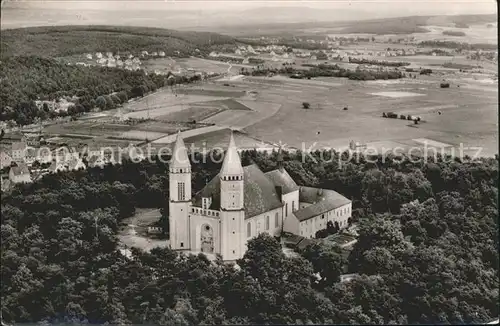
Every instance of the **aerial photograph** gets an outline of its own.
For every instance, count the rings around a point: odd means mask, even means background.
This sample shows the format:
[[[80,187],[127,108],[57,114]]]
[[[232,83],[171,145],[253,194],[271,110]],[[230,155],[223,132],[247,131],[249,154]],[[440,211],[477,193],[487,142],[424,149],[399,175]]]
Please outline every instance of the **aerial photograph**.
[[[1,0],[0,57],[1,294],[0,326],[33,325],[446,325],[499,324],[499,216],[498,207],[499,133],[497,1],[491,0],[327,0],[305,1],[269,0]]]

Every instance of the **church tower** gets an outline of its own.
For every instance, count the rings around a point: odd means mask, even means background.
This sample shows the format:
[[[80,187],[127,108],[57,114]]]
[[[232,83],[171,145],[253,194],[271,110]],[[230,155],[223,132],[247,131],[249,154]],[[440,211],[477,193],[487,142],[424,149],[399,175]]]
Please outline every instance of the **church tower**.
[[[246,250],[246,239],[244,229],[244,221],[245,217],[244,208],[244,172],[234,140],[233,134],[231,132],[229,146],[225,155],[220,175],[221,219],[220,238],[221,242],[221,254],[224,260],[235,260],[243,257]]]
[[[191,203],[191,167],[184,142],[179,131],[176,141],[169,166],[169,222],[170,244],[171,248],[175,250],[186,250],[190,249],[189,228],[189,211]]]

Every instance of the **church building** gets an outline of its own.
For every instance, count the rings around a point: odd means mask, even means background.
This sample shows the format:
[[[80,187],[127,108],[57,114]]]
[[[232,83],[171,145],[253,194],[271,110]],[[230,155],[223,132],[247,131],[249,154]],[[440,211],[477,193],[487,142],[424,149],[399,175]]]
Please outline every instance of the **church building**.
[[[276,236],[284,232],[288,232],[310,238],[318,231],[325,228],[329,220],[341,228],[346,227],[351,214],[351,201],[343,196],[332,190],[298,186],[283,167],[281,152],[279,156],[278,169],[265,173],[255,164],[243,167],[234,140],[232,132],[220,173],[192,198],[191,177],[191,167],[184,141],[179,132],[175,145],[169,168],[169,213],[170,247],[175,250],[220,254],[225,261],[232,261],[242,258],[247,248],[247,241],[263,232]]]

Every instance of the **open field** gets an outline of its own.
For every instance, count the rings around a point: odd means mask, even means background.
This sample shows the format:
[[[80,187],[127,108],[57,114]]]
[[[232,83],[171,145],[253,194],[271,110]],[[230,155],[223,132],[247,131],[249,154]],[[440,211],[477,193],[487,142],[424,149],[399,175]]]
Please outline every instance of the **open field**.
[[[379,92],[371,93],[369,94],[374,95],[392,98],[412,97],[419,96],[423,96],[426,94],[413,93],[409,92],[395,91],[389,92]]]
[[[141,111],[149,109],[160,109],[166,107],[178,105],[186,105],[191,103],[195,103],[226,98],[222,96],[214,95],[186,94],[190,91],[184,92],[181,90],[185,87],[175,87],[173,92],[170,88],[164,88],[156,92],[147,95],[142,98],[128,102],[123,107],[124,111]],[[202,93],[201,89],[198,93]]]
[[[462,143],[466,146],[485,146],[484,154],[490,155],[497,152],[498,142],[497,110],[498,96],[491,85],[491,91],[486,93],[482,90],[467,87],[467,81],[461,81],[462,88],[454,87],[447,89],[439,88],[440,78],[426,76],[416,80],[401,80],[396,83],[386,82],[366,82],[342,80],[340,86],[330,88],[328,92],[318,89],[309,88],[301,93],[279,93],[280,86],[270,87],[266,84],[267,90],[258,87],[257,102],[262,101],[281,104],[279,111],[274,115],[245,128],[244,131],[255,137],[276,143],[281,141],[293,147],[307,149],[313,144],[313,149],[323,147],[346,148],[350,139],[364,143],[390,141],[398,143],[414,139],[425,138],[456,146]],[[381,118],[383,112],[391,111],[400,114],[409,114],[421,116],[423,122],[415,127],[410,121]],[[371,95],[379,92],[413,93],[424,94],[416,97],[386,97]],[[319,109],[304,110],[300,104],[305,101],[310,102],[313,109],[317,103],[321,104]],[[255,88],[255,78],[247,77],[252,83]],[[343,106],[348,106],[348,111],[341,110]],[[282,81],[286,85],[292,84]]]
[[[179,121],[186,122],[195,121],[199,121],[203,120],[220,112],[224,110],[221,106],[210,106],[206,107],[196,106],[190,106],[189,108],[179,111],[174,112],[164,115],[158,117],[158,120],[167,121]]]

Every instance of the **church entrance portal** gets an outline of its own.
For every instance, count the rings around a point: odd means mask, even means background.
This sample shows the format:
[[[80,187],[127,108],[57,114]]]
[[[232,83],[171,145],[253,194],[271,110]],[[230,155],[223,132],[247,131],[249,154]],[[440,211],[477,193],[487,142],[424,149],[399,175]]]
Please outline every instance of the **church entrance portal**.
[[[208,253],[213,253],[214,251],[214,247],[213,230],[208,224],[204,224],[201,228],[201,252]]]

